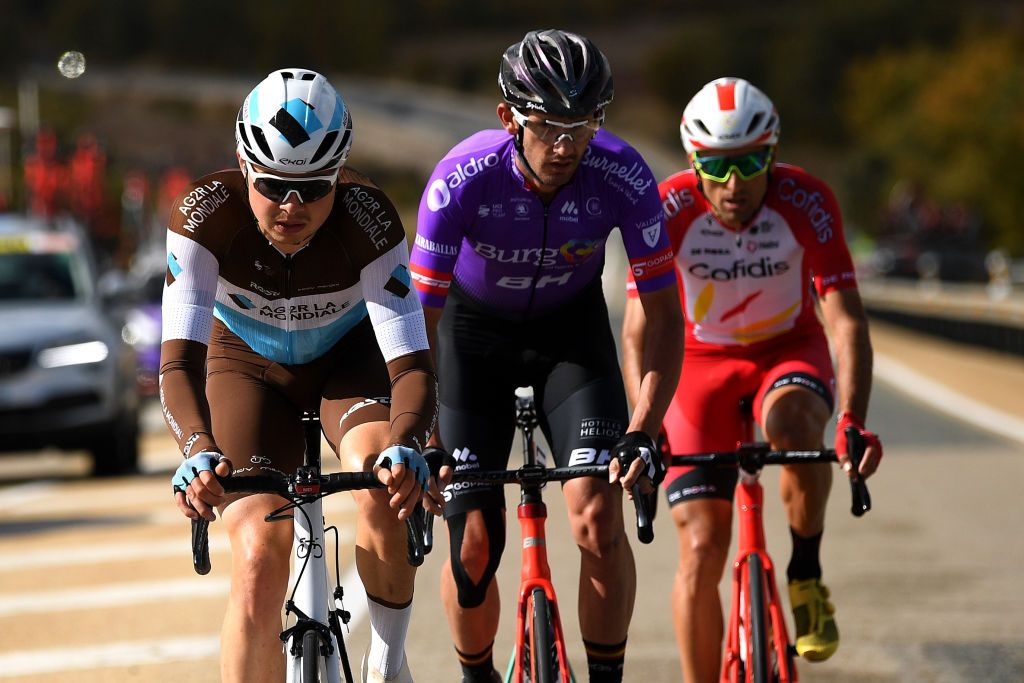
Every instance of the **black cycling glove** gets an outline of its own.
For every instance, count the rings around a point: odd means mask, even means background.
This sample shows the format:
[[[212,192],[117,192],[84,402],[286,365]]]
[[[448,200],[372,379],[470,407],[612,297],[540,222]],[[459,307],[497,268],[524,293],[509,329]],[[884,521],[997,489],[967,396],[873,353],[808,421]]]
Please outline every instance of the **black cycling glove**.
[[[642,473],[651,479],[655,486],[659,485],[665,476],[666,470],[661,453],[650,436],[640,430],[626,433],[613,448],[613,455],[619,460],[623,473],[627,471],[634,460],[639,458],[646,464]]]

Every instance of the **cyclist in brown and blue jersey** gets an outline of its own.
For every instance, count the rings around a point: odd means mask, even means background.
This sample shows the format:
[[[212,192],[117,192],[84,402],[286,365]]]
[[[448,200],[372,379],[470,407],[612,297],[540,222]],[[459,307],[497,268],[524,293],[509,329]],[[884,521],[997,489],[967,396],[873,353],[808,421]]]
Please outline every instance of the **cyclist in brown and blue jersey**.
[[[213,474],[243,476],[269,469],[291,474],[302,463],[304,442],[301,413],[318,409],[325,437],[348,469],[375,470],[387,489],[355,494],[359,509],[356,564],[368,597],[372,642],[363,662],[364,680],[412,681],[403,648],[410,615],[415,570],[407,564],[405,520],[419,502],[430,478],[421,453],[436,422],[437,393],[421,307],[411,283],[405,234],[392,201],[366,178],[344,166],[352,142],[351,117],[341,97],[322,75],[301,68],[273,72],[245,98],[236,122],[238,168],[209,174],[188,186],[173,207],[167,238],[167,273],[164,293],[160,397],[165,418],[186,459],[173,478],[176,504],[187,517],[213,519],[215,507],[226,525],[232,548],[231,593],[222,629],[222,681],[284,680],[284,660],[278,635],[293,536],[292,525],[266,524],[263,517],[284,502],[273,494],[226,496]]]

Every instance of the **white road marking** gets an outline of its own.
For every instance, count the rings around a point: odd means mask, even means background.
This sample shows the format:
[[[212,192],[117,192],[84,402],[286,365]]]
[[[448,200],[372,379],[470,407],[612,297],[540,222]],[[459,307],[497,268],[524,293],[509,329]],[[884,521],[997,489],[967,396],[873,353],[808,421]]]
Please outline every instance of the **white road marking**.
[[[974,426],[1000,435],[1020,443],[1024,443],[1024,420],[1010,414],[988,406],[933,380],[889,356],[876,353],[874,357],[874,376],[880,381],[940,411],[967,422]]]
[[[157,640],[119,642],[91,647],[62,647],[43,650],[30,650],[12,654],[0,655],[0,678],[12,678],[61,672],[158,664],[175,661],[187,661],[203,659],[216,659],[219,653],[219,637],[216,633],[202,636]]]
[[[216,659],[219,654],[219,637],[216,633],[192,637],[119,642],[95,646],[65,647],[42,650],[32,650],[0,655],[0,679],[68,671],[137,666],[204,659]],[[360,624],[367,614],[366,595],[353,564],[343,577],[342,584],[345,590],[345,606],[351,613],[350,629]],[[142,586],[150,594],[161,591],[174,593],[181,587],[175,584],[190,584],[188,588],[191,595],[198,595],[195,581],[183,582],[166,582],[162,586],[155,584],[140,584],[112,589],[119,594],[115,601],[125,605],[125,597],[131,598]],[[227,580],[212,580],[207,577],[198,582],[213,586],[210,593],[223,594],[227,589]],[[7,607],[8,599],[0,595],[0,606]],[[33,601],[39,600],[39,594],[27,598]],[[110,595],[101,600],[110,600]]]
[[[27,569],[60,566],[95,564],[125,560],[142,560],[160,557],[176,557],[187,558],[189,551],[189,537],[186,529],[179,538],[157,541],[142,541],[129,543],[92,544],[81,546],[69,546],[26,552],[15,550],[0,557],[0,571],[19,571]],[[210,535],[210,552],[227,552],[230,547],[226,535]],[[343,545],[351,543],[355,534],[349,529],[339,529],[340,541]]]
[[[229,588],[228,577],[195,576],[184,579],[148,582],[124,583],[54,591],[24,592],[0,594],[0,617],[37,613],[54,613],[93,608],[114,608],[130,605],[157,603],[178,599],[183,600],[203,596],[217,596],[226,595]]]
[[[72,547],[65,545],[51,549],[23,552],[16,549],[0,557],[0,571],[18,571],[46,567],[95,564],[125,560],[133,561],[164,557],[181,557],[185,561],[190,551],[187,531],[183,531],[180,538],[158,541],[144,541],[129,543],[92,544]],[[222,536],[210,537],[210,548],[212,552],[228,551],[229,547],[227,538]]]
[[[49,480],[43,480],[12,486],[0,491],[0,504],[5,510],[5,515],[15,511],[32,503],[44,497],[56,487],[56,482]]]

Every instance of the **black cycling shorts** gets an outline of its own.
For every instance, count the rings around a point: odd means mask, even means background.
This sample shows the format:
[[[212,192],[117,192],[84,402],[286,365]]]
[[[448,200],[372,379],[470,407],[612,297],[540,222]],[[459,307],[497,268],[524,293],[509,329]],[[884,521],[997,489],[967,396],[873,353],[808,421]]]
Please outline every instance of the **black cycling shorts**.
[[[439,323],[437,352],[440,402],[439,422],[442,441],[456,459],[456,470],[506,468],[515,436],[515,387],[534,387],[540,427],[552,451],[553,466],[608,464],[610,452],[628,425],[628,415],[622,378],[602,290],[599,281],[562,309],[521,322],[498,318],[453,285]],[[503,487],[484,484],[459,484],[446,488],[446,516],[484,507],[505,507]]]

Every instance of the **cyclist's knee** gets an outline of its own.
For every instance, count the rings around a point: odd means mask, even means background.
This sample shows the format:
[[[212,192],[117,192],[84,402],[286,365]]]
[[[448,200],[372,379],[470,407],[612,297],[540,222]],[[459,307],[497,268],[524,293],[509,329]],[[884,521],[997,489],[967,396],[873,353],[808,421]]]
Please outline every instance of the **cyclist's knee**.
[[[825,402],[818,396],[809,391],[795,388],[773,402],[763,420],[764,432],[774,447],[782,449],[813,449],[821,446],[825,426],[829,417],[829,411]]]
[[[606,485],[584,491],[579,491],[567,485],[565,489],[566,501],[572,533],[575,541],[580,548],[603,557],[623,544],[625,538],[622,509],[621,494],[615,489]]]
[[[608,508],[593,508],[587,507],[578,513],[571,516],[570,523],[574,540],[580,549],[600,557],[606,557],[622,546],[626,540],[623,526],[621,508],[617,512]]]
[[[464,608],[473,608],[483,603],[490,583],[498,567],[505,546],[505,511],[499,508],[485,508],[456,514],[447,518],[450,540],[450,555],[452,572],[457,588],[459,605]]]
[[[262,605],[273,605],[275,611],[279,610],[281,599],[269,600],[270,596],[280,593],[282,600],[289,576],[293,532],[291,524],[268,524],[261,517],[253,523],[236,525],[230,534],[232,557],[232,593],[240,598],[238,607],[254,614],[259,612]]]
[[[692,572],[704,572],[711,568],[723,566],[728,554],[731,538],[731,501],[716,499],[700,499],[673,507],[673,517],[676,524],[680,556],[680,567]]]

